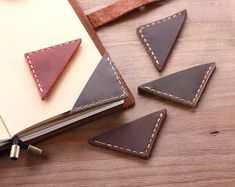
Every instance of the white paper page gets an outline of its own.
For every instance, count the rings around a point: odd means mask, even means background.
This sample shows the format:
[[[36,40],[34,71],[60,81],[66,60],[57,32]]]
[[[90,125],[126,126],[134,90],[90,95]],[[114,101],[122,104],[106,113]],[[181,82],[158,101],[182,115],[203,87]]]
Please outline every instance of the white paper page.
[[[101,55],[67,0],[0,0],[0,75],[0,84],[1,88],[0,95],[0,113],[11,135],[13,135],[26,128],[45,120],[70,110],[74,104],[91,75],[101,59]],[[56,84],[52,91],[49,98],[43,101],[41,99],[27,63],[24,57],[24,53],[40,49],[76,39],[82,38],[82,45]]]

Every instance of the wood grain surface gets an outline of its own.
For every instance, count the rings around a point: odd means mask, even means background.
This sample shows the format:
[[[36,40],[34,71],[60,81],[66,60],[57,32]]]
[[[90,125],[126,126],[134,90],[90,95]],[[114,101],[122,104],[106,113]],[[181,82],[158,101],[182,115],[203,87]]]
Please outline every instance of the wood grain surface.
[[[36,144],[47,152],[47,157],[43,158],[34,157],[22,152],[20,160],[14,162],[9,160],[9,152],[1,153],[0,162],[0,186],[83,186],[107,186],[111,187],[118,186],[142,186],[174,187],[183,186],[188,187],[207,186],[220,187],[235,186],[235,0],[169,0],[159,6],[153,6],[127,15],[116,22],[98,30],[98,34],[136,98],[136,106],[128,111],[117,113],[64,133]],[[168,117],[159,135],[150,160],[147,161],[88,145],[87,139],[98,134],[155,111],[162,109],[167,107]],[[194,110],[183,107],[164,100],[158,100],[138,95],[137,86],[146,82],[192,66],[215,61],[217,65],[217,69],[202,97],[198,107]],[[136,28],[140,25],[160,19],[182,10],[188,9],[188,18],[175,48],[163,72],[159,73],[155,68],[136,34]],[[113,0],[79,0],[83,9],[88,13],[113,2]]]

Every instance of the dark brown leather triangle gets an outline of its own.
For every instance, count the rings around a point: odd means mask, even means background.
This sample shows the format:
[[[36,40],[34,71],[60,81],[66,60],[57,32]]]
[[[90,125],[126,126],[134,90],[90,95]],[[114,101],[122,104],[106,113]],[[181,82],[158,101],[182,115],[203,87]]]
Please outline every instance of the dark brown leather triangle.
[[[161,97],[192,107],[196,107],[196,106],[205,87],[207,83],[215,68],[215,63],[210,63],[208,64],[200,65],[195,67],[178,72],[162,78],[148,83],[138,87],[139,91],[145,93],[152,95],[155,95]]]
[[[29,65],[29,66],[34,78],[42,99],[44,99],[48,95],[50,91],[57,81],[72,57],[75,53],[75,52],[79,47],[81,43],[81,39],[77,39],[72,41],[61,44],[47,48],[25,54],[26,59]]]
[[[171,16],[146,25],[142,26],[137,29],[137,33],[140,39],[144,45],[151,57],[157,69],[160,71],[164,68],[165,64],[181,30],[186,18],[187,12],[188,11],[184,10],[180,12]]]
[[[90,144],[122,152],[126,153],[146,159],[148,159],[152,150],[158,133],[165,119],[167,114],[167,110],[163,108],[163,110],[150,114],[144,117],[138,119],[127,124],[95,137],[90,139],[89,142]]]
[[[71,111],[72,114],[78,112],[95,107],[108,103],[121,100],[129,96],[120,78],[118,71],[112,62],[110,57],[107,52],[102,58],[94,72],[88,81],[85,87],[76,102],[72,110]]]

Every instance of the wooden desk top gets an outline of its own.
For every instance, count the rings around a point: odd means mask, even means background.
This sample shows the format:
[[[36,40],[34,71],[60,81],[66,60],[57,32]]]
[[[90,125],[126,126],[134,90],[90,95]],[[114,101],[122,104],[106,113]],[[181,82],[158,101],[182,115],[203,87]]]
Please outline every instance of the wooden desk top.
[[[136,98],[136,106],[128,111],[116,113],[79,128],[74,129],[39,143],[38,146],[45,149],[49,155],[47,159],[36,158],[23,153],[20,160],[13,162],[8,159],[8,152],[2,153],[0,161],[0,186],[7,186],[95,186],[156,186],[160,187],[197,186],[235,186],[235,78],[235,0],[173,0],[164,2],[160,7],[150,7],[146,12],[142,11],[132,13],[116,22],[99,30],[98,34]],[[158,138],[150,160],[144,160],[88,145],[87,139],[93,136],[160,109],[168,108],[168,117]],[[171,73],[197,65],[214,61],[217,62],[217,69],[202,97],[197,109],[193,110],[161,100],[156,100],[138,95],[137,90],[138,85]],[[165,69],[162,73],[158,73],[137,37],[135,29],[140,25],[160,19],[177,12],[183,9],[188,9],[188,16],[184,28]],[[113,0],[87,0],[79,0],[83,8],[88,12],[113,2]],[[219,133],[211,133],[215,131]]]

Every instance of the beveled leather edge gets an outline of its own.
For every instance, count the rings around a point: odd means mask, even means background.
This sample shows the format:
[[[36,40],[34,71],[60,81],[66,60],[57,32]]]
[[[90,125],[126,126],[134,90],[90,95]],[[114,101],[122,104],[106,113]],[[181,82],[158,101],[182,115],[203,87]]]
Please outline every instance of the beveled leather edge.
[[[141,93],[147,92],[148,93],[154,96],[158,96],[162,98],[170,100],[189,107],[196,108],[196,107],[201,96],[208,82],[216,67],[216,64],[212,62],[208,69],[200,86],[198,89],[198,91],[193,100],[189,101],[182,98],[180,98],[171,94],[165,93],[160,90],[156,90],[152,88],[146,87],[145,87],[142,85],[138,87],[138,91]],[[186,68],[185,70],[187,70]]]
[[[155,112],[151,113],[153,114],[157,114],[160,113],[159,118],[158,116],[157,122],[154,129],[153,128],[153,132],[150,138],[149,137],[149,142],[146,147],[145,152],[140,152],[126,148],[121,147],[114,145],[102,142],[96,141],[92,138],[88,140],[88,143],[92,145],[109,149],[119,152],[121,152],[138,157],[144,159],[149,159],[151,153],[154,145],[156,141],[157,136],[167,116],[167,111],[166,109],[162,109],[162,110]]]
[[[136,32],[141,42],[146,50],[150,56],[154,65],[160,73],[162,71],[165,66],[165,64],[160,65],[157,56],[149,45],[149,43],[146,38],[145,38],[143,33],[142,30],[164,21],[168,21],[169,19],[173,19],[180,15],[185,14],[185,16],[183,24],[184,24],[187,16],[187,10],[185,9],[181,11],[165,18],[149,23],[141,26],[136,29]],[[173,45],[168,56],[169,57],[172,50],[180,34],[183,27],[182,26]]]
[[[126,14],[137,9],[146,5],[148,5],[157,2],[161,0],[119,0],[114,3],[101,9],[91,13],[87,15],[88,18],[95,29],[114,21]]]

